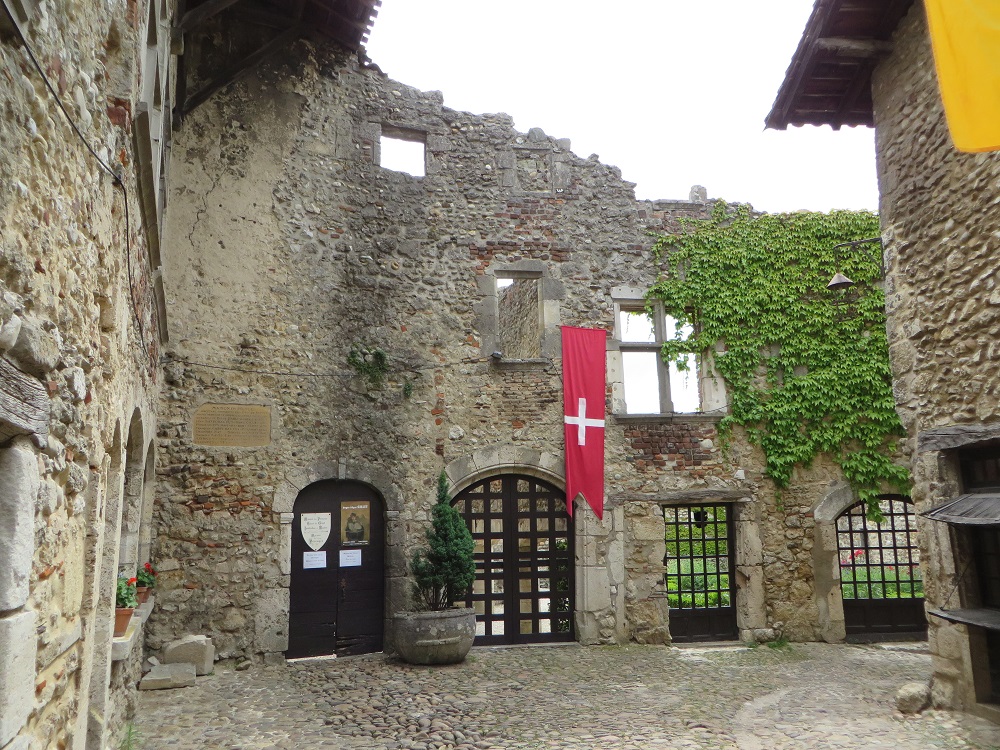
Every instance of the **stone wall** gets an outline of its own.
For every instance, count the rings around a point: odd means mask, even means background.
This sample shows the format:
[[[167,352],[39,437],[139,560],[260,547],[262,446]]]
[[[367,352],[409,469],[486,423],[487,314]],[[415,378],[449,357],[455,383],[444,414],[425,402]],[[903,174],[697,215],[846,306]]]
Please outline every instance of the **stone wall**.
[[[1000,284],[996,260],[1000,246],[999,219],[995,207],[1000,164],[998,154],[962,154],[953,147],[944,118],[922,5],[917,2],[895,33],[893,53],[878,67],[873,83],[883,238],[885,249],[888,330],[897,409],[910,437],[908,448],[912,453],[913,497],[919,512],[952,498],[961,491],[955,450],[994,438],[991,428],[998,420],[997,325],[1000,320]],[[973,661],[986,662],[984,653],[973,656],[967,629],[931,616],[929,638],[935,658],[934,701],[937,706],[972,707],[977,703],[972,676]],[[927,522],[921,525],[927,607],[957,608],[956,593],[961,588],[947,525]],[[941,431],[954,433],[944,444],[926,440],[928,436]]]
[[[519,471],[562,483],[562,420],[559,324],[614,328],[613,287],[646,287],[655,277],[648,230],[676,230],[678,218],[705,216],[704,193],[688,201],[638,201],[616,168],[574,155],[567,140],[551,138],[539,129],[518,133],[506,115],[475,115],[445,108],[440,93],[414,90],[335,50],[301,42],[283,62],[262,67],[194,111],[175,138],[168,255],[171,348],[161,409],[156,558],[166,572],[149,642],[154,648],[189,630],[211,633],[222,658],[281,652],[287,642],[289,567],[292,509],[299,490],[317,480],[338,477],[369,482],[387,503],[387,613],[409,606],[405,562],[423,539],[438,473],[445,467],[456,491],[492,473]],[[748,596],[741,627],[750,636],[783,616],[793,638],[817,638],[811,570],[797,564],[809,546],[790,547],[811,528],[774,511],[773,490],[760,477],[760,461],[739,437],[726,452],[717,445],[714,417],[611,418],[606,437],[608,513],[600,523],[586,507],[577,509],[577,637],[584,642],[669,641],[662,596],[663,520],[657,533],[635,519],[655,515],[663,502],[695,502],[708,497],[745,502]],[[253,448],[198,446],[191,431],[193,411],[205,403],[259,404],[271,410],[270,444]],[[496,278],[530,279],[536,287],[540,337],[538,358],[493,357],[503,332]],[[377,166],[381,129],[426,143],[426,177],[416,178]],[[372,380],[347,365],[352,352],[387,353],[385,378]],[[796,564],[772,565],[773,585],[762,576],[761,538],[773,559]],[[812,481],[800,493],[816,503],[827,489]],[[786,516],[807,513],[812,505],[797,496]]]
[[[121,559],[133,565],[142,518],[142,489],[158,390],[159,322],[155,308],[155,282],[140,210],[131,116],[139,97],[141,51],[145,50],[146,3],[81,4],[57,1],[26,4],[30,16],[22,21],[27,47],[7,24],[0,39],[0,386],[0,656],[0,747],[99,747],[114,740],[129,710],[135,683],[112,678],[113,587]],[[57,96],[97,157],[123,175],[123,191],[73,131],[57,102]],[[142,654],[138,645],[114,669],[136,671]],[[54,88],[54,96],[32,62],[29,50]]]

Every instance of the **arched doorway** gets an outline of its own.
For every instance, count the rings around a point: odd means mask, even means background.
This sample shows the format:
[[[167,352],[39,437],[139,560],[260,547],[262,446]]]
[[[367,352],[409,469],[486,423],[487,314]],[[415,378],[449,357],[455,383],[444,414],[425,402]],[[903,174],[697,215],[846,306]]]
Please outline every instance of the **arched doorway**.
[[[300,492],[294,504],[291,550],[289,645],[286,655],[290,658],[333,654],[348,655],[382,651],[383,642],[384,584],[384,522],[382,497],[368,485],[348,480],[323,480],[310,485]]]
[[[452,503],[466,519],[475,543],[476,577],[466,603],[477,612],[477,644],[507,644],[573,641],[574,581],[574,560],[572,520],[566,512],[565,493],[547,482],[525,475],[509,474],[481,480],[459,493]]]
[[[915,525],[916,519],[911,500],[903,496],[893,495],[880,498],[880,506],[884,519],[879,524],[868,518],[866,505],[863,501],[852,505],[837,518],[836,527],[841,589],[846,635],[851,640],[867,640],[881,637],[922,636],[927,629]]]

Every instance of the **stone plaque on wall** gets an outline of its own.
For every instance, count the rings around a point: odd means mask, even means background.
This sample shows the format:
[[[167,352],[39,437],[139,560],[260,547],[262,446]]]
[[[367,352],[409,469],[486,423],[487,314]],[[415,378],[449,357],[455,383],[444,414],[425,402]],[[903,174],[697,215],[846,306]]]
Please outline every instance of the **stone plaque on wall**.
[[[269,407],[256,405],[208,403],[198,408],[194,413],[192,426],[193,442],[201,445],[225,447],[259,447],[268,445],[271,440],[271,413]]]

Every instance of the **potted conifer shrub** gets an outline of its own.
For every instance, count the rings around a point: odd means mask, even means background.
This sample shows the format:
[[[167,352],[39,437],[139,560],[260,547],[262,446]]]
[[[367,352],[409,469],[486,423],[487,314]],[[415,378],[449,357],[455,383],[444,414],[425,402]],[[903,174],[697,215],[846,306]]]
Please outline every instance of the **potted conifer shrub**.
[[[415,664],[454,664],[464,660],[475,638],[475,614],[472,608],[456,608],[453,602],[465,596],[475,576],[472,536],[460,513],[450,505],[447,478],[443,471],[438,480],[438,501],[432,510],[432,526],[427,532],[427,548],[416,551],[410,565],[414,580],[414,599],[422,611],[395,614],[395,648],[403,660]]]

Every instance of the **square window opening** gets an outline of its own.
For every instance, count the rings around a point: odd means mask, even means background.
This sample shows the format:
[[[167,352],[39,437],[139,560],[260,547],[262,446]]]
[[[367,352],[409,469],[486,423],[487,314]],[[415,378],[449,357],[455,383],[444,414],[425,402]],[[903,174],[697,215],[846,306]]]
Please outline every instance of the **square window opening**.
[[[425,177],[426,160],[424,134],[383,128],[379,145],[379,167],[408,174],[415,177]]]
[[[515,276],[505,277],[497,276],[498,339],[501,353],[505,359],[535,359],[541,356],[542,320],[539,299],[540,286],[539,278]]]

